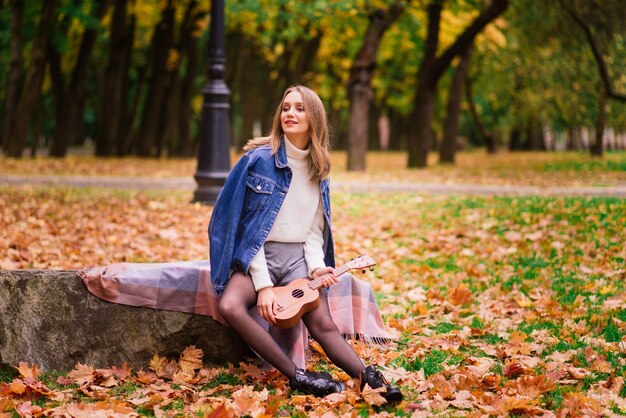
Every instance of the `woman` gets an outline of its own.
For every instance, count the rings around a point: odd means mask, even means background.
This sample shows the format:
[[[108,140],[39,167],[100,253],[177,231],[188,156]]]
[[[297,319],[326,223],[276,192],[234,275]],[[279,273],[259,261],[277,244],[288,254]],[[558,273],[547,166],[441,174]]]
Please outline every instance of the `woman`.
[[[329,172],[330,166],[328,122],[322,102],[312,90],[302,86],[295,86],[286,90],[274,117],[272,129],[268,137],[252,139],[245,147],[246,153],[231,171],[216,201],[209,227],[212,280],[217,292],[222,294],[219,305],[220,312],[231,327],[235,329],[251,348],[288,378],[292,389],[319,396],[340,392],[344,389],[343,383],[332,379],[328,373],[310,372],[297,368],[266,331],[248,312],[255,304],[260,315],[271,324],[275,323],[274,313],[276,298],[271,287],[285,285],[296,278],[307,277],[322,280],[325,288],[335,283],[333,242],[330,227]],[[301,317],[311,336],[318,341],[331,361],[351,376],[361,378],[361,388],[367,383],[372,388],[385,387],[388,403],[402,401],[401,391],[386,382],[381,373],[372,366],[366,367],[348,343],[342,337],[330,316],[326,291],[320,288],[320,306]]]

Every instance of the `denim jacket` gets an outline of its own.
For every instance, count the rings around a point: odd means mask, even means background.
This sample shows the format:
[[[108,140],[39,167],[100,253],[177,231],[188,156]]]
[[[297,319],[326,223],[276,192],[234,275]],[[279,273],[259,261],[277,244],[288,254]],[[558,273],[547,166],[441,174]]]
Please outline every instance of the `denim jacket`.
[[[222,293],[233,270],[247,273],[252,260],[264,244],[284,200],[292,178],[292,172],[288,165],[284,139],[276,155],[272,155],[269,145],[256,148],[246,153],[231,170],[217,198],[212,214],[208,230],[210,250],[211,280],[218,294]],[[324,179],[319,183],[325,221],[324,234],[324,261],[326,265],[334,267],[334,248],[331,230],[329,184],[329,179]]]

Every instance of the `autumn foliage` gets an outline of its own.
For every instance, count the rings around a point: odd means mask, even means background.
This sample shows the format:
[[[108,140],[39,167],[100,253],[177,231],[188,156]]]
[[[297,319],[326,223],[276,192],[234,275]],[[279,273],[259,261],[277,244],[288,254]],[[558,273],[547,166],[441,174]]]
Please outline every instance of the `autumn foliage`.
[[[605,416],[626,414],[624,377],[626,370],[626,247],[624,243],[626,200],[618,198],[550,197],[499,197],[397,193],[356,193],[334,188],[332,197],[337,262],[365,253],[377,261],[376,270],[361,277],[372,284],[387,326],[398,332],[399,338],[391,347],[350,341],[367,363],[376,365],[405,392],[405,401],[395,408],[382,404],[380,394],[368,387],[359,392],[357,383],[331,364],[317,344],[311,344],[309,368],[327,371],[347,384],[347,391],[321,399],[290,392],[286,379],[274,370],[262,370],[252,360],[236,365],[204,365],[201,351],[190,346],[176,358],[164,358],[157,352],[143,370],[130,370],[123,364],[100,369],[78,363],[72,371],[40,371],[36,365],[19,363],[14,370],[0,374],[0,416],[201,416],[212,417],[249,416],[528,416]],[[190,203],[190,192],[136,192],[99,189],[39,188],[25,186],[0,188],[0,267],[5,268],[80,268],[122,261],[155,262],[207,258],[206,227],[212,208]],[[534,173],[549,184],[551,174]],[[622,172],[609,174],[619,181],[625,181]]]

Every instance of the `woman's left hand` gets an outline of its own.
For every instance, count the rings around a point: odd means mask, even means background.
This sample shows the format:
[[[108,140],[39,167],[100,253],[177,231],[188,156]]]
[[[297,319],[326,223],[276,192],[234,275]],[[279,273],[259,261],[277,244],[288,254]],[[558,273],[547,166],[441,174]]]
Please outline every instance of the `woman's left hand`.
[[[333,284],[338,283],[338,279],[335,275],[335,270],[331,267],[326,267],[320,268],[314,270],[311,275],[312,279],[321,279],[323,287],[327,288]]]

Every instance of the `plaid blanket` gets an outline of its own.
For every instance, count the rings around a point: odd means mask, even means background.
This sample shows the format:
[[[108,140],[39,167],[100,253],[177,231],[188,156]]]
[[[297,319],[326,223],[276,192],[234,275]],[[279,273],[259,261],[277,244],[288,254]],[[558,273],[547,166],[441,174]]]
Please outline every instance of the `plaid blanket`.
[[[78,272],[89,292],[102,299],[113,303],[205,315],[227,326],[218,309],[219,296],[212,285],[210,273],[210,264],[208,260],[161,263],[121,263],[87,269]],[[340,277],[339,283],[329,287],[329,303],[331,315],[339,330],[347,338],[356,338],[378,343],[388,343],[397,338],[396,334],[386,328],[379,311],[370,285],[347,273]],[[258,315],[254,306],[251,311],[259,323],[265,326],[284,351],[289,355],[297,366],[303,368],[305,364],[305,352],[308,340],[308,334],[302,322],[290,329],[283,329],[271,326]]]

